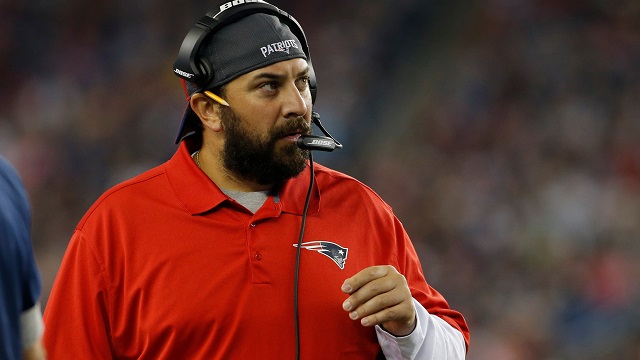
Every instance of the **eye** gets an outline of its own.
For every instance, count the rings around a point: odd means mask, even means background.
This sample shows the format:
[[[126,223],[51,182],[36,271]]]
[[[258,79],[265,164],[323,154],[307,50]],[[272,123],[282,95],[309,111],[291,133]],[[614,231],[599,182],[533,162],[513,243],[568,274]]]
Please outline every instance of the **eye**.
[[[274,91],[278,89],[278,83],[274,81],[270,82],[266,82],[259,85],[259,88],[266,91]]]
[[[304,90],[308,87],[310,79],[309,76],[304,76],[306,77],[302,77],[297,80],[297,86],[299,90]]]

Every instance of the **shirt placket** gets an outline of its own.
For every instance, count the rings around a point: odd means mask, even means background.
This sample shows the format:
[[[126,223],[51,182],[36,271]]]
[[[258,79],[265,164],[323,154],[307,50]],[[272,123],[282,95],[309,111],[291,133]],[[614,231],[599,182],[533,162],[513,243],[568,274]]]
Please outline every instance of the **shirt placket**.
[[[266,222],[270,221],[277,217],[281,214],[281,204],[273,202],[271,196],[265,203],[254,215],[250,220],[246,228],[246,234],[250,268],[251,266],[252,280],[254,284],[267,284],[271,282],[271,272],[274,266],[278,266],[273,261],[273,252],[274,246],[268,242],[273,240],[275,234],[268,233],[264,230]]]

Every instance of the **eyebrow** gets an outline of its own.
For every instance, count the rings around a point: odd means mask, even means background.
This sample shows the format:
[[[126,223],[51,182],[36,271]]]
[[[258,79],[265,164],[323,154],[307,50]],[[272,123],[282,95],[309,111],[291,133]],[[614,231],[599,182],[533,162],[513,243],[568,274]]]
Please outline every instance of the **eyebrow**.
[[[281,80],[287,77],[287,75],[278,74],[265,72],[266,73],[260,73],[254,76],[252,80],[254,81],[259,80],[265,79],[272,80]],[[310,71],[308,66],[306,68],[299,72],[296,76],[296,78],[303,76],[308,75]]]

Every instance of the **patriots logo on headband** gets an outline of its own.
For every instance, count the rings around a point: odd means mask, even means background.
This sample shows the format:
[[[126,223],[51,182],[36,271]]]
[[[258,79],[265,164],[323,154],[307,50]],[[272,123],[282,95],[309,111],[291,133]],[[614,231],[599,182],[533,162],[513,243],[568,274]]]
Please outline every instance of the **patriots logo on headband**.
[[[314,241],[310,242],[306,242],[301,244],[301,248],[308,249],[306,250],[316,251],[328,257],[334,261],[338,265],[340,269],[344,269],[344,268],[348,253],[348,249],[341,246],[332,242],[326,241]],[[294,248],[298,246],[297,244],[293,244]]]

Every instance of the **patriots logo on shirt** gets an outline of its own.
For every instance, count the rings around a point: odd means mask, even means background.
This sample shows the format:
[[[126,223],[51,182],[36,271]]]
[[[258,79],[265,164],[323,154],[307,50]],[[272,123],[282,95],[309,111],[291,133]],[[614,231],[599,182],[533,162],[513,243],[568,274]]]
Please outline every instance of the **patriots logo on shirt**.
[[[326,241],[314,241],[310,242],[306,242],[301,244],[301,248],[308,249],[306,250],[316,251],[328,257],[334,261],[338,265],[340,269],[344,269],[344,268],[348,253],[348,249],[341,246],[332,242]],[[298,246],[297,244],[293,244],[294,248]]]

